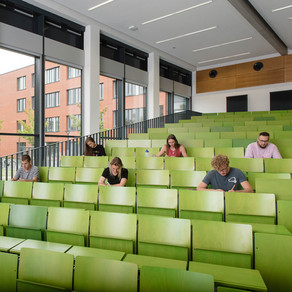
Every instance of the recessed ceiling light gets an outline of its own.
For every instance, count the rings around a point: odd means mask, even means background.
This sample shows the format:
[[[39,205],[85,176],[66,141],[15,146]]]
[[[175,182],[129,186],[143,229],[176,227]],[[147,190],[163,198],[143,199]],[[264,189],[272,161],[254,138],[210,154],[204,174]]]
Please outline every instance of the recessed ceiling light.
[[[114,1],[115,0],[108,0],[104,2],[103,2],[88,9],[88,11],[90,11],[105,5],[110,3]]]
[[[165,18],[178,14],[185,12],[189,10],[197,8],[213,2],[213,0],[211,0],[194,6],[189,7],[185,9],[174,12],[157,18],[143,22],[142,25],[148,24]]]
[[[272,12],[275,12],[290,8],[292,8],[292,5],[287,5],[289,6],[282,7],[272,10]]]
[[[252,37],[250,37],[246,38],[237,40],[224,43],[216,45],[210,46],[207,47],[194,50],[191,52],[196,52],[209,49],[218,47],[227,45],[240,42],[252,39]]]
[[[217,28],[215,25],[214,27],[212,27],[208,28],[193,32],[188,33],[174,37],[167,39],[159,41],[156,42],[156,44],[162,43],[173,40],[181,38],[195,34],[196,34],[207,31]]]
[[[250,54],[250,52],[246,52],[248,53],[244,53],[230,56],[223,57],[214,59],[207,60],[198,62],[198,64],[208,63],[209,62],[221,60],[230,58],[242,56]]]

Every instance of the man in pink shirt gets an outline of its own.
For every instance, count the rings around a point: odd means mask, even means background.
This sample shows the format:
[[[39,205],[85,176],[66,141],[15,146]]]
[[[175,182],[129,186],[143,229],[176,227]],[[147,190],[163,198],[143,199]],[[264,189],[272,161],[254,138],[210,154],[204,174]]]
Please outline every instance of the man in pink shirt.
[[[245,154],[245,158],[282,158],[280,153],[276,145],[269,143],[269,133],[265,132],[262,132],[257,139],[257,142],[252,143],[247,146]]]

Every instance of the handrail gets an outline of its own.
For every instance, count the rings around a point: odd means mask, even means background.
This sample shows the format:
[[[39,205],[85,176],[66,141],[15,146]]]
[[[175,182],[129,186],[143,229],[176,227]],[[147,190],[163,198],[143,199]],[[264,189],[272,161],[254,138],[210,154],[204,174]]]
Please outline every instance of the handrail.
[[[128,135],[131,133],[147,133],[149,128],[159,128],[164,127],[165,123],[176,123],[183,119],[189,119],[193,116],[199,116],[201,113],[188,110],[188,111],[181,112],[147,120],[117,128],[112,129],[84,136],[76,136],[56,135],[46,134],[45,137],[64,137],[66,140],[54,143],[46,146],[38,147],[15,153],[0,157],[0,180],[3,179],[3,174],[6,180],[13,177],[16,171],[21,165],[21,157],[25,154],[29,154],[34,165],[41,166],[60,166],[60,157],[64,155],[69,156],[76,156],[83,155],[84,149],[85,139],[90,136],[99,144],[104,145],[106,140],[117,140],[128,139]],[[36,136],[38,135],[32,134],[4,133],[0,133],[0,135],[25,136]]]

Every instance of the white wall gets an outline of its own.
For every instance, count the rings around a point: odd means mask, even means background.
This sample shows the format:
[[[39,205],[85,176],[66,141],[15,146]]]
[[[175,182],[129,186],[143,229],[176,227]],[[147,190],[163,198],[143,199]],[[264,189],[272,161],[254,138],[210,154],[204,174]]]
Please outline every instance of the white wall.
[[[248,111],[263,111],[270,110],[270,92],[277,91],[288,90],[292,90],[292,82],[287,83],[282,83],[270,85],[254,87],[223,91],[216,92],[212,92],[200,94],[194,94],[192,98],[192,110],[204,113],[221,112],[226,112],[226,97],[236,95],[248,95]]]

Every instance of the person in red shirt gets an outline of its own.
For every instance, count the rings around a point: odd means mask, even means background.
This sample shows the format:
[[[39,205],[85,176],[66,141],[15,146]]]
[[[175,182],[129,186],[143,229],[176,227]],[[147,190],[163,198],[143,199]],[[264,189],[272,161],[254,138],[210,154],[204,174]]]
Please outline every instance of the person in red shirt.
[[[167,141],[166,145],[163,146],[161,150],[157,155],[158,158],[164,154],[165,154],[165,156],[175,157],[179,157],[184,156],[182,157],[187,157],[187,154],[185,148],[182,144],[179,144],[175,136],[176,135],[170,134],[167,138],[166,143]]]

